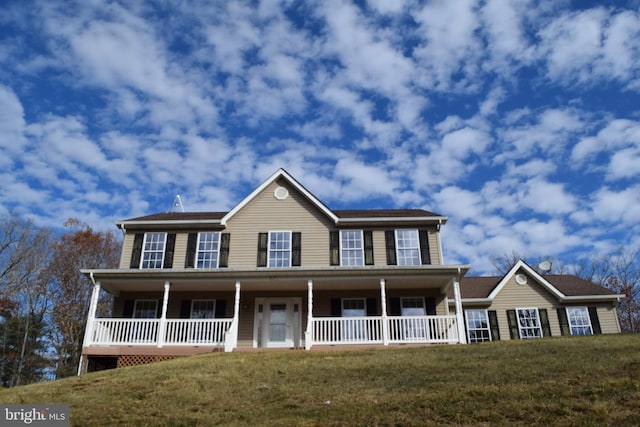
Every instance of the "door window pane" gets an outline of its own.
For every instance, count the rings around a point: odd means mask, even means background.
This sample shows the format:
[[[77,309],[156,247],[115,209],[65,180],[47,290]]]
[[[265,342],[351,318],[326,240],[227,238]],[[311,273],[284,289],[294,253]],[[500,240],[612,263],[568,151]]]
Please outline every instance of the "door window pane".
[[[286,339],[286,304],[270,304],[270,340],[273,341],[284,342]]]

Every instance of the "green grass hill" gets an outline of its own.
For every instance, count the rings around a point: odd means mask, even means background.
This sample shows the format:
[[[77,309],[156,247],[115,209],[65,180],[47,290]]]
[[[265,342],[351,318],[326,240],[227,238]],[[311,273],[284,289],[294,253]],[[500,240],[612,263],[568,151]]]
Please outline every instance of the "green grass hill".
[[[450,345],[359,350],[280,351],[215,353],[182,358],[146,365],[100,372],[51,382],[0,390],[0,403],[19,403],[70,404],[72,426],[192,426],[225,425],[331,426],[492,425],[640,425],[640,335],[608,335],[489,343],[473,345]]]

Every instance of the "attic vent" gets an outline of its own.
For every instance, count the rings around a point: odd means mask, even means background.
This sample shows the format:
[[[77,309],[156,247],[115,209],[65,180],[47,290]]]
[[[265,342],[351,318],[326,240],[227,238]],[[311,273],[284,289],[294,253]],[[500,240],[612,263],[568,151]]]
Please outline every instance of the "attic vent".
[[[516,283],[520,284],[518,285],[523,285],[527,284],[527,276],[523,274],[516,274],[515,279]]]
[[[279,200],[283,200],[287,198],[289,195],[289,194],[288,190],[284,187],[277,187],[274,192],[274,197]]]

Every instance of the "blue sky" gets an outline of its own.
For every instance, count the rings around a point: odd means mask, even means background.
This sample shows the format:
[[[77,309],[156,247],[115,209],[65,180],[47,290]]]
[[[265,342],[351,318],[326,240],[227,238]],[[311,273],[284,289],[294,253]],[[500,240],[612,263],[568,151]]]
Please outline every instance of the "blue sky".
[[[621,247],[640,248],[640,0],[610,2],[501,0],[389,1],[274,1],[251,2],[167,1],[5,1],[0,20],[0,214],[11,210],[33,218],[38,224],[57,227],[73,216],[99,229],[110,228],[116,220],[169,210],[177,193],[188,211],[228,210],[281,166],[333,209],[420,207],[449,217],[442,231],[446,263],[471,263],[476,274],[491,271],[490,257],[517,252],[531,258],[547,256],[568,265],[580,258],[610,253]]]

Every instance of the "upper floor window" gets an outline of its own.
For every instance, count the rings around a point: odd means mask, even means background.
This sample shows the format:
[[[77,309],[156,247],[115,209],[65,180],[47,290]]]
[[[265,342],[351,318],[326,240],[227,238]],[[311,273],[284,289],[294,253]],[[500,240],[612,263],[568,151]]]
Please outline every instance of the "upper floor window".
[[[364,265],[364,256],[363,235],[362,230],[342,230],[340,233],[340,257],[342,266],[360,266]]]
[[[418,234],[418,230],[414,229],[400,229],[395,230],[397,261],[397,265],[421,265],[420,252],[420,247]]]
[[[185,268],[213,269],[218,268],[227,267],[228,265],[230,238],[230,234],[226,233],[209,231],[210,232],[189,233],[187,243],[187,251],[185,261]]]
[[[163,268],[164,253],[167,233],[145,233],[144,240],[141,263],[139,268],[148,269]]]
[[[301,233],[288,231],[271,231],[267,233],[259,233],[258,238],[258,252],[257,267],[269,267],[273,268],[282,267],[301,266]]]
[[[287,231],[273,231],[269,233],[269,241],[268,264],[269,267],[289,267],[291,263],[291,232]]]
[[[130,268],[152,269],[167,268],[172,268],[174,247],[176,235],[172,233],[156,232],[150,232],[142,234],[135,234],[133,243]]]
[[[398,229],[394,230],[389,230],[385,232],[385,237],[387,261],[387,265],[399,265],[406,266],[431,264],[429,245],[428,231],[415,229]]]
[[[330,265],[352,266],[374,265],[373,246],[373,236],[371,230],[340,230],[340,231],[330,231]]]
[[[220,232],[200,232],[198,236],[196,268],[218,268],[218,263],[220,247]]]

